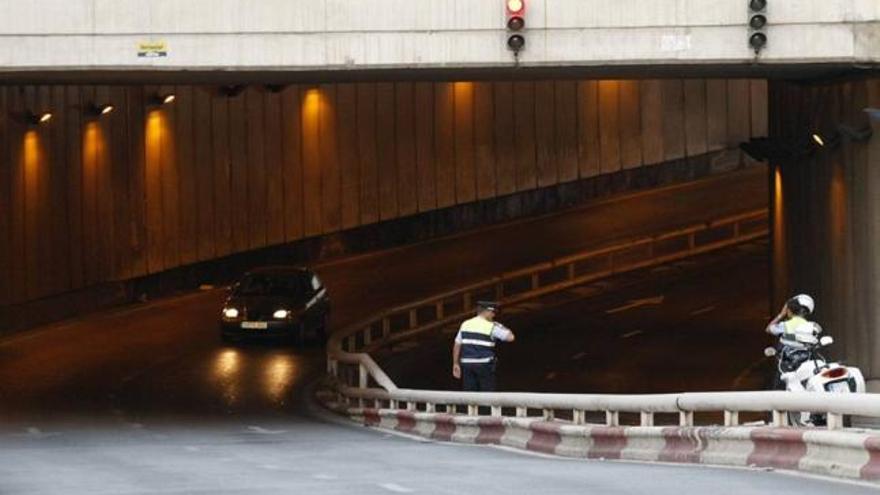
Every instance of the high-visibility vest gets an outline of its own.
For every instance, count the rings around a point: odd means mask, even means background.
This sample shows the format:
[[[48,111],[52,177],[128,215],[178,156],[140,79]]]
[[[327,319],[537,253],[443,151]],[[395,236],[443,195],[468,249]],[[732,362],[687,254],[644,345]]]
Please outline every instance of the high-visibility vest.
[[[795,316],[783,322],[783,333],[780,337],[783,344],[789,345],[801,348],[802,344],[796,340],[796,329],[802,325],[808,323],[806,319],[798,316]]]
[[[461,340],[461,348],[460,363],[465,364],[490,363],[494,360],[495,356],[494,352],[495,342],[491,335],[495,324],[479,316],[477,316],[463,322],[460,328]]]

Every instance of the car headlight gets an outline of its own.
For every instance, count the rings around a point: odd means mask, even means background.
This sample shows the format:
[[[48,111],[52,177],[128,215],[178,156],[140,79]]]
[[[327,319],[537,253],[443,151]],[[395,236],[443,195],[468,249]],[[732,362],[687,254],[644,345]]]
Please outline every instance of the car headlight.
[[[276,310],[273,314],[274,319],[284,319],[288,317],[290,315],[290,311],[285,309],[278,309],[280,310]]]
[[[223,309],[223,315],[225,318],[232,319],[238,318],[240,313],[238,309],[232,307],[228,307]]]

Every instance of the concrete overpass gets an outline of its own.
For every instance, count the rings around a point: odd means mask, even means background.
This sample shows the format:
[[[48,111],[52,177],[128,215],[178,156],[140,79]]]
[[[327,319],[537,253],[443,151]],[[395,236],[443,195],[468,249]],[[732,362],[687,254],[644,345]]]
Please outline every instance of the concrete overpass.
[[[841,355],[861,367],[877,391],[880,357],[875,305],[880,270],[873,256],[880,206],[876,199],[878,143],[865,107],[879,107],[880,4],[873,0],[772,1],[768,10],[768,46],[757,55],[748,47],[747,2],[698,0],[669,2],[566,0],[528,1],[526,47],[517,60],[505,45],[503,2],[494,0],[381,0],[368,4],[354,0],[292,1],[0,1],[0,247],[0,289],[0,331],[132,299],[154,287],[190,287],[268,260],[303,261],[407,242],[556,209],[606,195],[750,167],[755,161],[737,149],[741,142],[759,140],[771,165],[773,216],[773,292],[778,301],[794,290],[819,295],[819,318],[840,341]],[[118,392],[148,391],[145,398],[164,397],[168,388],[185,396],[209,376],[213,356],[221,372],[231,369],[213,336],[217,292],[198,305],[174,300],[175,315],[140,319],[128,335],[101,322],[80,327],[73,342],[62,325],[3,344],[38,381],[8,371],[25,401],[39,409],[49,402],[116,411]],[[270,379],[288,377],[292,368],[283,356],[261,368]],[[157,407],[174,414],[172,399],[132,403],[133,416]],[[689,213],[701,212],[707,201],[695,199],[675,205]],[[647,214],[650,224],[658,212],[646,206],[619,215]],[[284,406],[283,387],[271,387],[273,405]],[[187,333],[194,318],[199,321],[197,339]],[[448,275],[453,262],[431,268]],[[411,288],[424,280],[398,277]],[[116,110],[105,115],[95,111],[107,104]],[[75,366],[57,365],[66,356]]]
[[[504,2],[497,0],[378,0],[366,4],[358,0],[304,0],[249,2],[234,0],[152,1],[44,0],[28,2],[0,0],[0,72],[48,76],[47,71],[205,71],[272,72],[276,80],[293,77],[282,72],[335,72],[384,70],[502,68],[514,66],[514,57],[506,45]],[[519,57],[519,67],[589,68],[614,72],[607,66],[721,66],[755,73],[774,66],[818,64],[846,67],[874,67],[880,60],[880,5],[872,0],[833,0],[771,1],[767,11],[769,43],[758,57],[748,45],[748,2],[724,0],[678,0],[670,2],[579,0],[531,0],[525,9],[527,45]],[[157,57],[139,56],[139,51],[152,49]]]

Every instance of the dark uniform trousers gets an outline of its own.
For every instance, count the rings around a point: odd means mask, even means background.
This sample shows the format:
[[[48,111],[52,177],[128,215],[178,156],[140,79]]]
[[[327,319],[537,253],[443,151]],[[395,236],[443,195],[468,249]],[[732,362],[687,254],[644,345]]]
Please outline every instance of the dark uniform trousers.
[[[461,364],[463,387],[464,391],[491,392],[495,391],[495,371],[496,365],[494,361],[489,363],[465,363]]]

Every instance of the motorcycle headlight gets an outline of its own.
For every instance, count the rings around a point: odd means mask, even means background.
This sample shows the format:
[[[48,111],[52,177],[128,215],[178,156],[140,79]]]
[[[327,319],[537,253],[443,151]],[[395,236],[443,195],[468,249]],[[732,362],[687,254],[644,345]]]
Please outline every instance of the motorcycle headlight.
[[[278,309],[280,310],[276,310],[273,314],[274,319],[284,319],[288,317],[290,315],[290,311],[285,309]]]
[[[228,307],[223,309],[223,316],[226,318],[230,319],[234,319],[239,317],[240,313],[238,309],[233,307]]]

